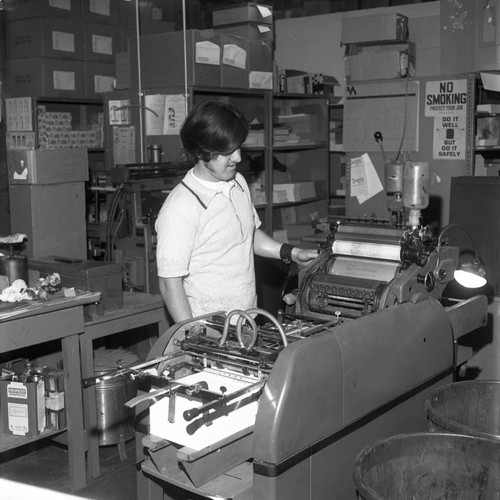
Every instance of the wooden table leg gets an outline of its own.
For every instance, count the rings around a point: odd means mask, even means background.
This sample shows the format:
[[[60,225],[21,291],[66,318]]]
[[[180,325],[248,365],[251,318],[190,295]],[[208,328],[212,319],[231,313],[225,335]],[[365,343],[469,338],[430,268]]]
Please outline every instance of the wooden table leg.
[[[65,402],[67,419],[68,435],[68,451],[69,471],[70,477],[74,490],[80,489],[87,484],[85,455],[86,451],[86,437],[84,427],[81,382],[80,353],[78,335],[72,335],[61,339],[63,357],[65,384]]]
[[[88,453],[88,463],[89,473],[92,478],[98,477],[100,473],[100,462],[98,438],[98,427],[97,410],[95,386],[93,385],[83,389],[84,411],[85,428],[87,433]],[[83,334],[80,338],[80,352],[82,372],[82,378],[95,377],[93,353],[93,340],[90,335]]]

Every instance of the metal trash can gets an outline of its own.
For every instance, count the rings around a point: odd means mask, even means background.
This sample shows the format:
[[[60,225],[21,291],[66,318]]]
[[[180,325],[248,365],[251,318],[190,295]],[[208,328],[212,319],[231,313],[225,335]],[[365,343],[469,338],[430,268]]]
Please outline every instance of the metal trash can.
[[[402,499],[423,500],[437,499],[464,500],[478,499],[487,500],[497,499],[500,489],[500,442],[493,440],[474,436],[445,433],[418,433],[392,436],[362,450],[357,456],[354,463],[353,478],[360,497],[365,500],[398,500]]]
[[[135,397],[137,392],[137,382],[126,376],[121,376],[97,383],[95,387],[98,422],[98,430],[99,445],[104,446],[122,443],[134,437],[135,433],[133,428],[134,412],[125,406],[126,402]],[[139,362],[139,358],[136,354],[120,349],[96,349],[94,353],[94,370],[97,377],[123,367],[133,366]]]
[[[500,381],[482,381],[465,381],[448,384],[434,389],[425,402],[425,409],[429,423],[429,431],[434,432],[447,432],[465,434],[493,439],[500,440]]]

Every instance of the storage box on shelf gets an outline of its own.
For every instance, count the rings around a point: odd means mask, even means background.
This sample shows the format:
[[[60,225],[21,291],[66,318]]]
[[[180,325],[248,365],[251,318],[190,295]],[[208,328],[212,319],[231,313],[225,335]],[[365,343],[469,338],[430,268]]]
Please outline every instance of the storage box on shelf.
[[[82,22],[97,23],[116,26],[120,24],[120,0],[94,1],[96,0],[81,0],[81,18]]]
[[[81,23],[75,23],[74,19],[47,18],[34,18],[8,22],[5,24],[6,52],[9,59],[18,59],[42,57],[48,57],[80,60],[84,60],[84,43],[82,27]]]
[[[393,13],[373,15],[365,15],[353,17],[344,17],[342,20],[342,31],[341,40],[342,44],[380,43],[385,42],[400,42],[408,40],[408,17],[401,14]]]
[[[273,51],[271,43],[261,40],[256,40],[248,39],[248,58],[249,84],[248,86],[250,89],[273,90]]]
[[[125,30],[120,27],[109,26],[92,23],[84,23],[80,25],[83,31],[83,45],[84,49],[83,60],[88,61],[114,63],[114,58],[115,54],[123,50],[124,46],[124,42]]]
[[[64,1],[44,0],[4,0],[4,7],[7,14],[7,21],[40,17],[50,17],[67,18],[77,20],[81,19],[81,0],[68,0]]]
[[[55,98],[30,97],[6,98],[7,144],[7,148],[11,150],[22,150],[39,148],[44,149],[54,149],[85,148],[90,151],[103,148],[103,117],[102,104],[97,100],[59,100]]]
[[[38,185],[30,184],[23,185],[17,184],[11,184],[9,188],[10,197],[11,231],[27,234],[27,243],[25,253],[30,257],[42,257],[48,255],[61,255],[76,258],[86,258],[87,251],[85,211],[85,189],[84,182],[70,182],[64,183]]]
[[[37,96],[80,99],[84,97],[84,74],[82,61],[66,59],[44,58],[28,58],[26,59],[8,59],[6,63],[6,80],[5,84],[7,97]]]
[[[115,63],[101,62],[85,61],[83,66],[84,74],[84,99],[102,99],[103,93],[113,91],[116,74]]]
[[[274,20],[273,11],[273,6],[251,2],[245,4],[215,9],[213,10],[212,15],[213,26],[217,26],[238,23],[252,22],[272,25]]]
[[[246,22],[244,23],[238,23],[214,27],[214,31],[221,34],[227,34],[245,38],[273,42],[274,38],[274,28],[272,25],[255,23],[253,22]]]
[[[159,88],[178,85],[183,87],[185,78],[184,67],[184,35],[182,31],[147,35],[141,37],[141,64],[142,84],[144,88]],[[221,87],[221,48],[220,35],[211,30],[187,30],[185,34],[186,44],[187,85],[194,85],[216,87]],[[170,48],[168,50],[158,50],[161,46]]]
[[[347,82],[365,81],[370,80],[403,78],[409,76],[415,76],[415,69],[416,68],[414,43],[409,42],[399,44],[367,45],[362,45],[350,44],[346,46],[345,55],[345,64],[346,78]]]

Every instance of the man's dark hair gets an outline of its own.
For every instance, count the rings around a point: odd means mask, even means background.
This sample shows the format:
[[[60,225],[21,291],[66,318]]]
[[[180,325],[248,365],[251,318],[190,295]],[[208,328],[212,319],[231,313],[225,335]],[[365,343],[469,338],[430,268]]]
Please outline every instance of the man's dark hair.
[[[249,126],[243,114],[231,105],[220,101],[209,100],[201,102],[192,109],[186,118],[181,128],[180,135],[188,161],[194,164],[200,160],[208,162],[219,155],[229,155],[241,146],[248,134]]]

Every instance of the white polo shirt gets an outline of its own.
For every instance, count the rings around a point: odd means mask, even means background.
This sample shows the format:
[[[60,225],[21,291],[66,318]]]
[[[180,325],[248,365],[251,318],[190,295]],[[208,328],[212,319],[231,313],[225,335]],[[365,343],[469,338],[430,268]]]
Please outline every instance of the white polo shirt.
[[[170,193],[161,209],[155,226],[157,233],[157,261],[159,277],[183,277],[183,284],[194,316],[221,311],[227,312],[236,309],[245,309],[256,307],[257,301],[255,286],[254,255],[253,250],[254,234],[261,222],[253,206],[247,184],[243,176],[238,172],[234,181],[208,187],[193,175],[193,170],[190,170],[179,185]]]

